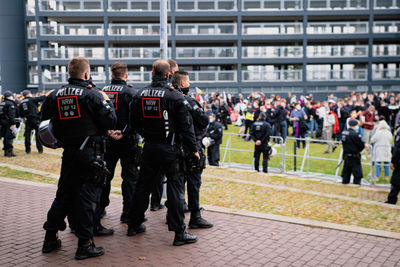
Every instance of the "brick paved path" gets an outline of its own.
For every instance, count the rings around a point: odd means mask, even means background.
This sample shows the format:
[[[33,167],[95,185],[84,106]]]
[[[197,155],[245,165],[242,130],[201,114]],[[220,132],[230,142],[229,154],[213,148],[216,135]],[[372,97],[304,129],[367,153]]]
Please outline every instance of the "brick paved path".
[[[205,217],[213,221],[215,225],[213,229],[196,230],[190,231],[199,235],[199,241],[195,244],[178,247],[172,247],[173,233],[168,232],[165,223],[165,210],[154,212],[148,212],[147,232],[134,237],[126,237],[126,226],[119,223],[121,201],[120,197],[113,197],[103,225],[115,227],[115,235],[111,237],[95,238],[96,245],[105,247],[106,252],[104,256],[79,262],[73,259],[77,243],[77,238],[66,230],[60,234],[63,244],[59,251],[48,254],[41,254],[41,248],[44,232],[42,225],[55,193],[55,187],[46,187],[5,182],[0,180],[0,266],[67,266],[78,265],[103,266],[247,266],[400,266],[400,240],[389,239],[359,234],[310,227],[261,219],[210,212],[204,212]]]

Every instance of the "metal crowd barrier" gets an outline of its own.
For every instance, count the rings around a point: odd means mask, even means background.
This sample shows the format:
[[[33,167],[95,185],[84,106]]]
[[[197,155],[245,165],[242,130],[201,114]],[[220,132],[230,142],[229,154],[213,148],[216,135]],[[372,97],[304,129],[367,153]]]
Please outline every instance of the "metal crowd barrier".
[[[254,150],[232,148],[232,137],[243,138],[250,138],[250,135],[246,134],[224,133],[225,136],[228,136],[225,146],[220,148],[220,149],[224,150],[224,155],[221,164],[225,166],[234,167],[243,167],[247,169],[254,169],[254,164],[248,164],[238,163],[232,162],[231,157],[232,151],[237,152],[243,152],[254,153]],[[274,170],[281,173],[286,173],[285,165],[285,161],[284,150],[285,144],[282,137],[278,136],[271,136],[270,139],[276,139],[280,141],[281,152],[279,154],[281,158],[279,166],[273,167],[269,165],[269,169]]]
[[[340,173],[340,168],[343,164],[343,149],[341,141],[301,138],[287,137],[283,143],[283,137],[277,136],[271,136],[269,140],[279,140],[279,145],[280,151],[276,156],[280,155],[280,163],[278,166],[274,166],[269,163],[269,171],[274,172],[293,174],[305,177],[309,177],[328,180],[338,183],[342,180]],[[223,134],[227,137],[226,144],[220,148],[223,152],[223,156],[221,161],[221,165],[231,167],[236,167],[254,170],[253,157],[254,149],[241,149],[232,147],[232,138],[242,138],[240,137],[250,138],[250,136],[245,134],[225,133]],[[367,166],[368,170],[366,174],[364,170],[364,177],[362,180],[362,185],[372,185],[385,187],[389,187],[391,184],[377,184],[377,180],[375,178],[375,167],[376,169],[375,158],[376,150],[378,146],[370,146],[371,158],[370,162],[361,161],[362,166]],[[311,147],[309,146],[313,143],[326,144],[330,143],[336,145],[339,150],[338,156],[334,158],[322,157],[310,155]],[[334,174],[330,174],[326,172],[320,173],[310,171],[310,160],[326,161],[331,162],[335,162]],[[233,162],[232,157],[231,158],[232,152],[245,152],[250,153],[249,160],[252,164],[246,164],[242,162]],[[298,154],[297,142],[305,141],[306,145],[303,152]],[[293,153],[289,153],[287,150],[288,146],[287,140],[293,140]],[[288,158],[293,158],[293,170],[288,170],[287,165]],[[297,164],[298,159],[300,164]],[[383,163],[381,166],[385,166]]]

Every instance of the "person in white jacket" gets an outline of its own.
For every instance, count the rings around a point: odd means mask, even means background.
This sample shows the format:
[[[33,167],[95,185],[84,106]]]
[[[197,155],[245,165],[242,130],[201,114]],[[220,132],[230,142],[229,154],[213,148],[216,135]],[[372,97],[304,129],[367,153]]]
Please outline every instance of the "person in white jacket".
[[[387,123],[382,119],[377,126],[376,133],[372,136],[371,143],[373,147],[372,161],[375,162],[375,177],[379,179],[382,164],[383,162],[385,180],[388,180],[390,175],[391,148],[391,144],[393,136]]]

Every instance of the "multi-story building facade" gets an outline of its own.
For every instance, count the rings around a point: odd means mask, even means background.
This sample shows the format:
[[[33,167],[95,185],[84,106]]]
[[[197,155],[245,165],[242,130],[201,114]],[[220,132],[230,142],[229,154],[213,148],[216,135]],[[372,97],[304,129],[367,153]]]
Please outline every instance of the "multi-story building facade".
[[[347,93],[351,91],[374,91],[387,90],[400,91],[400,0],[168,0],[168,19],[169,57],[176,59],[183,69],[189,71],[192,85],[210,91],[243,92],[260,91],[268,93]],[[116,61],[128,62],[130,82],[136,87],[141,87],[151,80],[151,63],[159,57],[159,0],[26,0],[27,81],[30,87],[50,89],[67,82],[67,63],[70,58],[80,55],[90,58],[93,80],[101,86],[110,80],[109,65]]]

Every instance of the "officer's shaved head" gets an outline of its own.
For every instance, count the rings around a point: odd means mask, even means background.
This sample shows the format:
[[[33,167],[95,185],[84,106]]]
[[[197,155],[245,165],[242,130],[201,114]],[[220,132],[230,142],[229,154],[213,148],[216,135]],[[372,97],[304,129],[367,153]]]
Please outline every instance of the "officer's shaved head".
[[[187,79],[188,75],[189,75],[188,72],[184,71],[177,71],[173,74],[171,82],[174,85],[180,85],[180,82],[185,79]]]
[[[123,62],[115,62],[115,63],[111,65],[111,70],[113,78],[123,78],[126,74],[128,71],[127,64]]]
[[[172,59],[169,59],[167,60],[170,66],[170,75],[172,75],[177,71],[179,70],[178,65],[176,61]]]
[[[170,70],[170,66],[168,62],[164,60],[160,59],[156,61],[155,61],[152,66],[152,71],[154,76],[164,77],[164,78],[168,77],[169,72]]]
[[[85,79],[85,73],[90,73],[90,65],[88,59],[87,59],[83,57],[76,57],[72,59],[71,60],[68,65],[68,72],[70,77],[72,78]],[[89,79],[89,77],[86,78]]]

